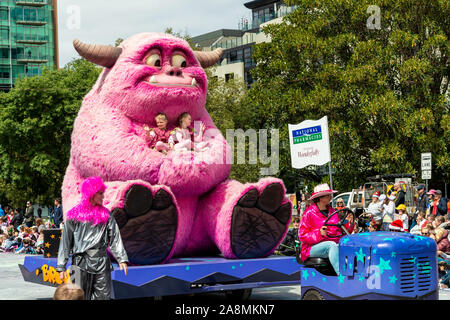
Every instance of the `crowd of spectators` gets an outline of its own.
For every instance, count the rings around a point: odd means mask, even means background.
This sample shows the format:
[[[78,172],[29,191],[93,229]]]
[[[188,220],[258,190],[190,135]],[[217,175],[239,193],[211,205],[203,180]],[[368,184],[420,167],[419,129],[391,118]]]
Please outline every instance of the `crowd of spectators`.
[[[50,216],[46,218],[42,218],[42,209],[38,208],[36,217],[31,201],[27,201],[26,208],[23,212],[20,208],[12,208],[6,207],[3,209],[0,204],[0,253],[31,254],[43,254],[44,250],[44,230],[49,229],[60,228],[54,222],[59,216],[57,202],[55,199],[55,208],[50,212]]]

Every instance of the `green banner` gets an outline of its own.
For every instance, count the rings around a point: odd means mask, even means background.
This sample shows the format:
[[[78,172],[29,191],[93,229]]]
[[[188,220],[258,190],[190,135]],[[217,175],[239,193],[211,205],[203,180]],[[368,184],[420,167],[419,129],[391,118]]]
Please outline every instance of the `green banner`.
[[[309,142],[320,140],[322,140],[322,133],[316,133],[318,134],[313,134],[308,136],[304,136],[298,137],[293,138],[293,143],[294,145],[297,144]]]

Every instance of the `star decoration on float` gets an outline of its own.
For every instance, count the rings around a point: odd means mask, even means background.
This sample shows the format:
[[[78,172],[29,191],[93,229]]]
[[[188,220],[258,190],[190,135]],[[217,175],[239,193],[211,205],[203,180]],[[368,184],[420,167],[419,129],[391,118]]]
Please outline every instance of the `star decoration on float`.
[[[391,283],[395,284],[398,279],[397,279],[395,275],[391,276],[393,277],[389,277],[389,283]]]
[[[338,276],[339,284],[343,284],[344,282],[345,276],[341,274]]]
[[[380,270],[380,273],[383,274],[384,270],[392,270],[392,268],[390,266],[390,260],[384,260],[381,256],[380,258],[380,262],[378,266]]]
[[[359,252],[355,252],[355,253],[357,257],[357,261],[359,261],[364,262],[364,258],[366,255],[362,252],[362,248],[360,248]]]
[[[49,248],[50,247],[50,243],[46,242],[45,245],[45,247]]]
[[[302,272],[302,276],[306,281],[309,275],[308,271],[307,270],[303,270]]]

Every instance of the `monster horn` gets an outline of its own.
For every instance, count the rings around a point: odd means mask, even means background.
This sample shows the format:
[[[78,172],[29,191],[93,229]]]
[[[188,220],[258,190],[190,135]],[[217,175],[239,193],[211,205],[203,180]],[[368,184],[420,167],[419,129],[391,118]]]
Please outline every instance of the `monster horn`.
[[[194,51],[194,54],[198,61],[204,69],[205,68],[206,68],[214,65],[219,62],[222,56],[223,52],[222,48],[217,48],[216,50],[212,51],[205,52],[199,51]]]
[[[84,58],[89,61],[96,64],[107,68],[111,68],[115,63],[122,52],[122,48],[112,46],[91,44],[86,44],[76,38],[73,42],[74,47],[79,54]]]

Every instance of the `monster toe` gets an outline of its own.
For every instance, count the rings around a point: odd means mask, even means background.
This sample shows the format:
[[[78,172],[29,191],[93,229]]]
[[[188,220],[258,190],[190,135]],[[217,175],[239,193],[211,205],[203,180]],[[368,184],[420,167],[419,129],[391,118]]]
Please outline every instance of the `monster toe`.
[[[150,189],[139,185],[135,185],[130,188],[126,195],[124,209],[116,208],[112,211],[119,226],[123,242],[129,259],[131,263],[144,265],[160,263],[168,259],[174,245],[178,222],[177,209],[170,193],[162,189],[158,190],[153,197]]]
[[[231,248],[236,258],[245,259],[261,257],[268,255],[275,247],[279,242],[285,232],[291,216],[291,207],[290,203],[281,204],[284,196],[284,192],[281,184],[276,183],[268,185],[262,192],[260,196],[255,198],[254,188],[242,196],[234,208],[231,223]]]
[[[158,210],[162,210],[167,208],[173,204],[172,199],[170,195],[166,190],[162,189],[161,189],[155,194],[152,206],[152,208]]]
[[[256,206],[263,211],[270,213],[275,213],[279,208],[284,196],[284,191],[282,185],[278,183],[272,183],[265,188],[262,192],[259,198]]]
[[[144,214],[149,211],[152,205],[152,192],[147,187],[140,185],[134,185],[126,192],[125,199],[124,208],[128,215],[132,217],[136,217]]]

